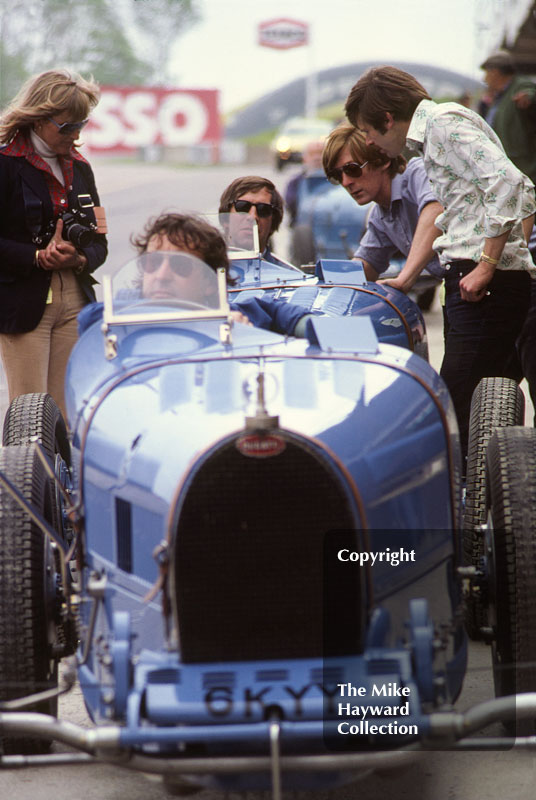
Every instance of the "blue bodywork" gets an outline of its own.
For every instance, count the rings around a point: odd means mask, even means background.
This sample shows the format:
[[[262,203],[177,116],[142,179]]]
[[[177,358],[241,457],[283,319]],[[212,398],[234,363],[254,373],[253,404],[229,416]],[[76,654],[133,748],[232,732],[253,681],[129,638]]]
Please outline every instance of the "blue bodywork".
[[[394,344],[411,350],[428,359],[428,350],[424,318],[418,306],[403,293],[389,286],[366,281],[361,263],[340,259],[321,259],[316,263],[314,276],[292,266],[270,263],[259,256],[252,258],[239,258],[232,261],[232,273],[237,283],[230,291],[230,300],[236,300],[251,297],[266,297],[303,306],[305,313],[314,312],[338,317],[359,316],[370,318],[379,342]]]
[[[420,310],[398,291],[367,285],[353,263],[319,262],[316,277],[251,258],[233,262],[241,283],[232,291],[261,293],[325,313],[309,318],[306,338],[296,339],[239,324],[229,327],[225,314],[168,310],[165,320],[158,321],[154,301],[145,320],[129,317],[130,309],[91,325],[77,342],[69,362],[66,397],[72,440],[72,484],[80,499],[80,622],[79,677],[88,711],[118,752],[128,752],[131,764],[152,772],[175,770],[195,775],[196,783],[232,790],[268,785],[268,764],[283,759],[284,787],[322,786],[348,781],[356,768],[371,768],[379,754],[399,763],[398,747],[427,738],[430,712],[451,703],[460,692],[467,658],[456,569],[459,562],[460,464],[457,430],[451,401],[442,380],[415,349],[426,338]],[[360,687],[361,696],[380,709],[371,721],[344,713],[344,686]],[[351,554],[383,554],[379,561],[356,564]],[[299,769],[291,759],[303,756],[313,760]],[[358,759],[352,767],[344,760],[348,752]]]
[[[337,723],[337,685],[403,685],[410,688],[409,716],[402,721],[426,734],[426,710],[452,700],[461,689],[466,651],[463,631],[453,622],[460,598],[454,578],[458,544],[452,533],[459,526],[458,449],[452,406],[444,384],[430,366],[409,349],[378,342],[386,290],[365,293],[367,314],[360,310],[362,283],[354,278],[342,287],[314,280],[304,286],[238,290],[267,292],[312,306],[322,298],[334,317],[312,319],[307,340],[290,339],[267,331],[235,324],[230,342],[221,342],[219,320],[113,326],[116,357],[106,359],[100,325],[91,326],[76,345],[69,365],[67,402],[73,434],[73,452],[84,503],[87,594],[96,574],[104,585],[97,606],[95,631],[80,678],[93,719],[122,721],[121,744],[142,752],[148,748],[176,757],[194,747],[205,756],[266,753],[271,715],[280,718],[282,753],[326,753],[326,727]],[[400,548],[417,553],[416,561],[397,569],[386,563],[353,569],[355,607],[348,610],[348,626],[354,626],[349,652],[331,655],[310,616],[321,617],[324,579],[316,560],[331,528],[342,528],[361,549],[391,553]],[[278,465],[279,453],[261,459],[236,450],[259,435],[294,453],[291,463]],[[258,376],[262,378],[271,427],[260,435],[254,421]],[[150,591],[160,580],[165,562],[165,600]],[[382,746],[393,747],[409,739],[404,735],[383,737]],[[324,264],[323,280],[341,272],[343,264]],[[266,266],[249,262],[234,265],[246,275]],[[448,630],[437,658],[436,630]],[[239,774],[221,785],[241,787]],[[304,628],[306,641],[296,644],[297,629]],[[246,547],[239,530],[248,531]],[[83,610],[88,627],[91,608]]]

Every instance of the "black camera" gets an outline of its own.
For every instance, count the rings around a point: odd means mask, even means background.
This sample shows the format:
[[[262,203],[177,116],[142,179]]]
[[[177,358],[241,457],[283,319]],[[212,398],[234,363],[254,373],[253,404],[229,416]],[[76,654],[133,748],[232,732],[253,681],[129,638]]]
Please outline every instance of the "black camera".
[[[69,241],[78,249],[82,249],[92,244],[95,239],[95,230],[91,223],[85,222],[82,218],[88,215],[68,211],[62,216],[63,224],[63,238]]]
[[[78,195],[78,207],[65,212],[62,217],[63,223],[63,238],[70,242],[78,249],[82,249],[92,244],[95,240],[95,235],[97,227],[93,210],[93,202],[90,195]]]
[[[61,217],[63,221],[63,228],[62,237],[73,244],[76,249],[83,249],[96,241],[97,225],[93,209],[94,205],[90,194],[78,195],[78,206],[65,211]],[[45,227],[37,234],[33,234],[32,241],[37,245],[48,244],[52,238],[56,227],[56,221],[50,219]]]

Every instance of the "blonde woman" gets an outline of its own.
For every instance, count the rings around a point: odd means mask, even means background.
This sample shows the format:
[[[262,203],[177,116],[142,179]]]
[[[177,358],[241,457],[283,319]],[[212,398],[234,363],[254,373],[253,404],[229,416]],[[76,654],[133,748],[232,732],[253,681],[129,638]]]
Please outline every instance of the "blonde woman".
[[[64,414],[64,380],[67,361],[77,336],[77,314],[85,304],[95,299],[92,272],[105,261],[107,250],[105,223],[91,167],[76,149],[79,136],[99,98],[98,85],[66,70],[51,70],[28,80],[0,118],[0,351],[7,376],[10,400],[27,392],[49,392]]]

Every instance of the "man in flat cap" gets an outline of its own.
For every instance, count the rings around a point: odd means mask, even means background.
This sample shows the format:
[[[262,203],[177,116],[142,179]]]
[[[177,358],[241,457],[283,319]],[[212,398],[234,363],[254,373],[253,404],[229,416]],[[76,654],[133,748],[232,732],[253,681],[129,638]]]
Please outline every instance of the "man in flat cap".
[[[530,177],[533,183],[536,183],[536,85],[528,79],[518,74],[515,62],[511,54],[504,50],[499,50],[488,57],[480,67],[485,71],[484,80],[492,94],[492,101],[485,115],[486,120],[498,135],[508,156],[521,171]]]

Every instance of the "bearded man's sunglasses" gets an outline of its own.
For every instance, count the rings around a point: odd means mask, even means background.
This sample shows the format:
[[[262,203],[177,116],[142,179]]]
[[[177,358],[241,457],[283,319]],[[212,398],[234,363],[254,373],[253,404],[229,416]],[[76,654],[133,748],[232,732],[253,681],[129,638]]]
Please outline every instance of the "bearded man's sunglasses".
[[[189,255],[164,251],[157,251],[150,253],[144,253],[138,260],[138,265],[145,273],[150,274],[154,273],[166,264],[175,275],[187,278],[192,274],[195,263]]]

